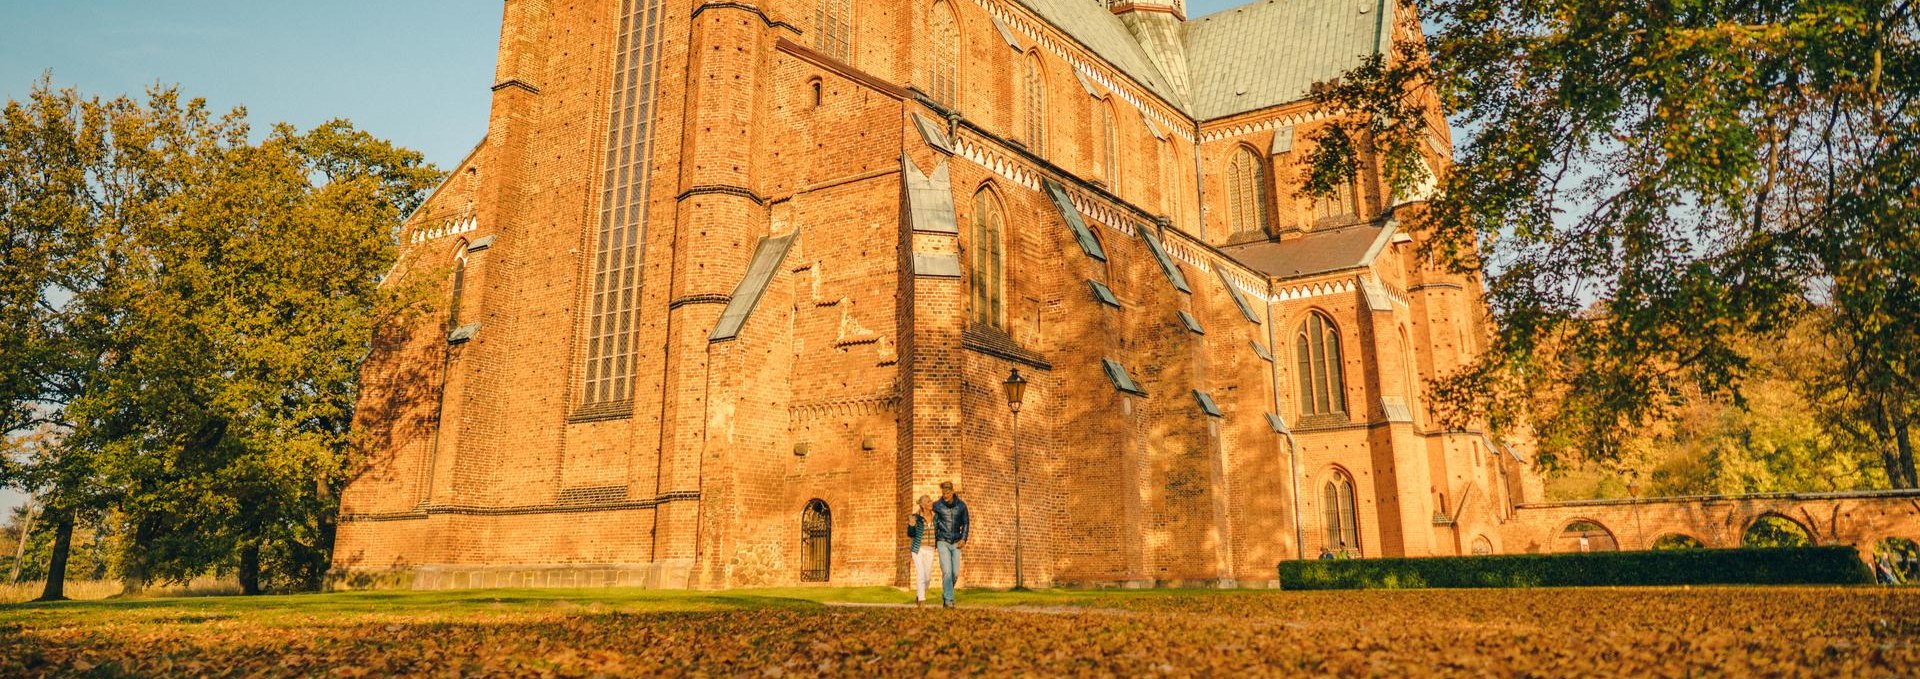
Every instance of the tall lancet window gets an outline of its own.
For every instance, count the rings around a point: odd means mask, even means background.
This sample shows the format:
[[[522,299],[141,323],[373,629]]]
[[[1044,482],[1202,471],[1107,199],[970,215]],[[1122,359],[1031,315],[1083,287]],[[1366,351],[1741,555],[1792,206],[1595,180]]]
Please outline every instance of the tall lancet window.
[[[641,281],[641,256],[646,222],[652,121],[659,48],[660,0],[623,0],[617,37],[611,103],[598,227],[592,247],[590,314],[585,334],[583,405],[630,403],[636,348],[637,308]]]
[[[450,332],[461,325],[461,313],[464,294],[467,265],[464,242],[461,247],[461,253],[456,256],[451,277],[448,310],[448,315],[446,326]]]
[[[851,37],[853,10],[853,0],[819,0],[816,10],[815,23],[815,49],[826,55],[850,64],[851,58]]]
[[[1119,143],[1115,112],[1111,101],[1104,101],[1099,104],[1101,157],[1103,176],[1108,190],[1119,193]]]
[[[972,293],[970,317],[975,324],[1000,328],[1004,328],[1005,252],[1005,225],[1004,214],[991,188],[983,186],[975,195],[973,214],[973,236],[970,261],[970,278]]]
[[[1026,59],[1024,74],[1024,120],[1025,141],[1029,150],[1038,155],[1044,155],[1044,148],[1046,132],[1046,83],[1039,55],[1035,51],[1029,53]]]
[[[1268,182],[1264,165],[1258,153],[1249,147],[1241,146],[1235,150],[1229,163],[1227,176],[1228,184],[1229,220],[1233,239],[1238,240],[1252,236],[1264,236],[1268,230],[1267,191]]]
[[[956,17],[948,1],[934,2],[930,17],[931,50],[929,56],[930,72],[929,85],[931,89],[930,95],[937,103],[950,109],[957,108],[957,85],[960,55],[960,39]]]
[[[1336,470],[1332,477],[1324,484],[1322,502],[1325,519],[1325,543],[1326,549],[1348,553],[1339,556],[1357,556],[1360,545],[1357,529],[1357,510],[1352,479],[1344,471]]]

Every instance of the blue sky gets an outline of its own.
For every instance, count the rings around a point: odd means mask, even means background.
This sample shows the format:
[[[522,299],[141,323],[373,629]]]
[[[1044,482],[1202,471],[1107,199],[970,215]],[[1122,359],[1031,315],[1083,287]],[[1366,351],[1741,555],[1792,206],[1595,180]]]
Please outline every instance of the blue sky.
[[[50,72],[56,84],[102,95],[137,94],[157,83],[181,85],[186,95],[205,98],[219,111],[244,104],[258,130],[281,120],[306,128],[336,117],[348,118],[369,132],[419,150],[442,168],[456,164],[485,133],[501,11],[499,0],[327,0],[321,3],[253,0],[0,0],[0,99],[22,99],[42,74]],[[1240,0],[1191,0],[1188,13],[1196,17],[1245,3]],[[0,490],[0,507],[16,506],[22,498],[14,491]]]
[[[501,11],[499,0],[328,0],[321,2],[235,0],[0,0],[0,98],[22,98],[43,72],[50,71],[56,84],[104,95],[139,93],[154,83],[180,84],[187,95],[205,97],[218,111],[245,104],[257,129],[282,120],[306,128],[336,117],[347,117],[371,133],[426,152],[432,161],[447,167],[458,161],[484,134]]]

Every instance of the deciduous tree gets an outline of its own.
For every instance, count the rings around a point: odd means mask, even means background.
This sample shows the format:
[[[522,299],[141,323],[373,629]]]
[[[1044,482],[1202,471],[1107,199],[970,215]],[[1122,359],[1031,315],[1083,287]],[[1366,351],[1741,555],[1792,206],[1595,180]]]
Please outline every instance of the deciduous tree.
[[[1498,334],[1481,361],[1437,385],[1455,420],[1481,418],[1511,429],[1531,426],[1538,434],[1542,460],[1617,459],[1635,433],[1668,417],[1690,394],[1736,398],[1752,367],[1741,342],[1779,334],[1817,308],[1844,359],[1830,386],[1871,434],[1890,482],[1902,488],[1917,485],[1911,433],[1920,390],[1912,349],[1920,344],[1920,244],[1915,237],[1920,170],[1920,11],[1913,0],[1768,0],[1732,3],[1685,0],[1436,0],[1424,4],[1427,38],[1365,64],[1318,92],[1319,100],[1344,112],[1313,153],[1313,190],[1323,190],[1355,172],[1354,148],[1375,149],[1386,179],[1400,189],[1421,182],[1428,168],[1414,159],[1425,141],[1457,129],[1461,140],[1453,162],[1434,168],[1439,188],[1418,223],[1432,252],[1457,269],[1485,274]]]

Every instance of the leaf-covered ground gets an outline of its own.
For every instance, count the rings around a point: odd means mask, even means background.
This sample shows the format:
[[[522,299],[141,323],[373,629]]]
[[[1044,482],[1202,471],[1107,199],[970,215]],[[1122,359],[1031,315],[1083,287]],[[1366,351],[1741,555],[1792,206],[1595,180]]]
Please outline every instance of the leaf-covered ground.
[[[902,595],[888,589],[824,589],[705,593],[618,590],[336,594],[279,597],[146,600],[0,607],[0,676],[132,675],[245,676],[498,676],[689,675],[836,676],[1014,674],[1219,676],[1261,674],[1516,676],[1913,676],[1920,673],[1920,591],[1865,588],[1698,588],[1688,589],[1478,590],[1327,592],[1101,592],[970,593],[957,611],[848,605],[898,602]]]

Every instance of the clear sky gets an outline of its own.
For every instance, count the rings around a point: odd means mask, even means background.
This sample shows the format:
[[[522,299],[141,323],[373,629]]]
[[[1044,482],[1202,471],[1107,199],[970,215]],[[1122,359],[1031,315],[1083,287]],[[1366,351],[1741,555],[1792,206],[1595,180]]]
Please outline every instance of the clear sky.
[[[22,98],[42,73],[50,71],[56,84],[104,95],[139,93],[155,83],[180,84],[187,95],[205,97],[218,111],[245,104],[257,129],[281,120],[306,128],[336,117],[347,118],[376,135],[422,151],[443,168],[458,162],[484,135],[502,4],[497,0],[327,0],[321,3],[259,0],[0,0],[0,98]]]
[[[179,84],[187,95],[206,98],[218,111],[244,104],[258,130],[282,120],[306,128],[340,116],[377,135],[418,150],[443,168],[456,164],[485,133],[502,4],[497,0],[326,0],[322,2],[289,2],[282,0],[0,0],[0,99],[22,99],[42,74],[50,72],[56,85],[102,95],[138,94],[156,83]],[[1190,0],[1189,14],[1196,17],[1246,3],[1241,0]],[[0,509],[20,504],[19,494],[0,489]]]

